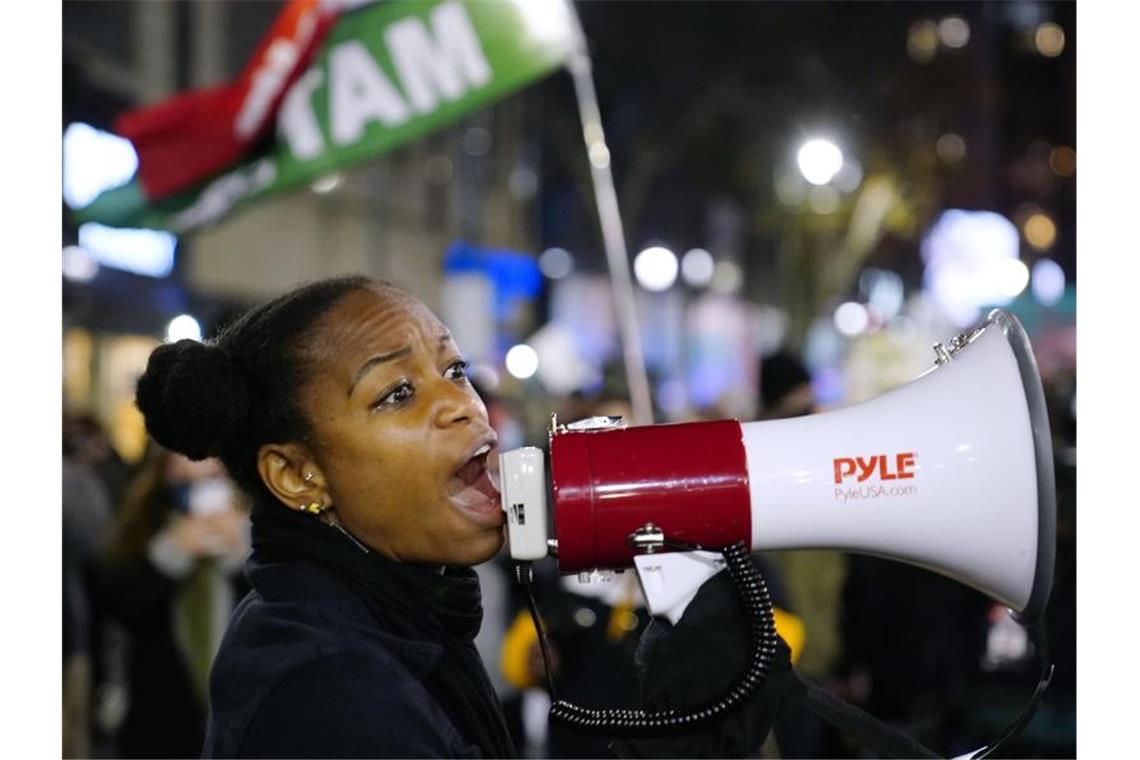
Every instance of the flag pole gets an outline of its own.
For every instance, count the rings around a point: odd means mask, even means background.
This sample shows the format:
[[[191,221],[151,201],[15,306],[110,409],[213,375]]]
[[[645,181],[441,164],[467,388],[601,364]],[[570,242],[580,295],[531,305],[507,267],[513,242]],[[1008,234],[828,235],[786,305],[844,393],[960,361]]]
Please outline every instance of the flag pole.
[[[611,282],[623,352],[625,370],[630,393],[634,425],[653,424],[651,395],[638,328],[636,310],[625,237],[610,166],[610,155],[606,142],[592,76],[592,63],[574,4],[569,2],[575,37],[573,49],[566,65],[572,77],[591,171],[591,176]]]

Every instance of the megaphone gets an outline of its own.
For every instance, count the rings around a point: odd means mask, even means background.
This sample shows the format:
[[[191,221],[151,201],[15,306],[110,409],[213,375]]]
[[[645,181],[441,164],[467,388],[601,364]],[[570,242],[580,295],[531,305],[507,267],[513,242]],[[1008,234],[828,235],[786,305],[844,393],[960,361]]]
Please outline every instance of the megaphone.
[[[501,492],[511,557],[525,562],[555,554],[562,574],[625,569],[637,565],[651,613],[675,615],[694,589],[680,589],[660,572],[700,582],[718,569],[709,558],[687,554],[687,569],[669,569],[669,542],[715,548],[743,540],[751,550],[827,548],[888,558],[920,566],[967,584],[1009,607],[1023,623],[1041,619],[1052,585],[1056,520],[1051,440],[1040,378],[1026,333],[1014,315],[995,309],[978,328],[935,347],[935,364],[916,379],[871,400],[842,409],[794,419],[740,423],[734,420],[629,427],[610,417],[551,427],[549,453],[554,532],[547,530],[546,457],[541,449],[529,447],[501,454]]]

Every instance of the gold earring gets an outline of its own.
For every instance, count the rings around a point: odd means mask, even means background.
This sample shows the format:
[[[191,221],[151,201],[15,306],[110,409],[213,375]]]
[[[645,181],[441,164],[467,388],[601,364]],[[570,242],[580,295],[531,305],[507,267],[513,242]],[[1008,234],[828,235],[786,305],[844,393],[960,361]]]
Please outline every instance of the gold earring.
[[[328,507],[319,501],[315,500],[307,504],[301,506],[301,510],[313,515],[319,515],[327,509]]]

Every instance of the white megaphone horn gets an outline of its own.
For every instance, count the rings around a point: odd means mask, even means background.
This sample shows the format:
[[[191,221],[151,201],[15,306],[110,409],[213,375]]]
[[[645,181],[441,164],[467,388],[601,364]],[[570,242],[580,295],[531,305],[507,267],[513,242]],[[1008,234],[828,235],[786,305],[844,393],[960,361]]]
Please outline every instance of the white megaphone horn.
[[[936,348],[936,365],[913,381],[869,401],[834,411],[794,419],[741,423],[732,420],[631,427],[603,418],[552,429],[549,454],[555,536],[547,530],[547,488],[544,451],[537,448],[515,449],[501,454],[502,505],[506,513],[511,557],[517,560],[535,560],[556,552],[562,574],[637,566],[651,611],[658,614],[679,596],[674,583],[647,584],[648,556],[660,570],[670,541],[717,548],[742,540],[753,550],[827,548],[880,556],[924,567],[973,587],[1011,608],[1024,623],[1041,618],[1052,586],[1055,537],[1055,493],[1051,440],[1041,382],[1026,333],[1013,315],[995,309],[980,327]]]

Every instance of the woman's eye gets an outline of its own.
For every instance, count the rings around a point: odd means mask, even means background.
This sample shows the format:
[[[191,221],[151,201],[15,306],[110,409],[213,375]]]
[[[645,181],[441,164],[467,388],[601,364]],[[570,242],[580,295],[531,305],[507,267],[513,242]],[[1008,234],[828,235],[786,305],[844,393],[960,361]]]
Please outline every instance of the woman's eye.
[[[453,380],[461,380],[465,381],[467,378],[467,372],[469,365],[467,361],[459,360],[449,365],[444,375]]]
[[[394,406],[402,404],[408,401],[413,395],[413,389],[410,383],[403,382],[381,397],[374,405],[375,408],[386,406]]]

